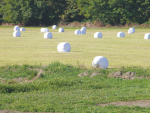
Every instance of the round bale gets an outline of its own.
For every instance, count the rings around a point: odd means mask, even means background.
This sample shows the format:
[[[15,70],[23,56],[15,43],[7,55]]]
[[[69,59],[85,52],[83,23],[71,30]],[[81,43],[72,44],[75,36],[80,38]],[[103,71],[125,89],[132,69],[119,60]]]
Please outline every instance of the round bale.
[[[78,29],[76,30],[75,31],[75,35],[81,35],[81,31]]]
[[[44,39],[51,39],[53,36],[51,32],[48,32],[44,33]]]
[[[49,32],[49,29],[47,28],[41,28],[41,32]]]
[[[109,62],[108,61],[105,57],[101,56],[97,56],[93,59],[92,66],[95,68],[100,68],[105,69],[109,66]]]
[[[14,31],[13,34],[14,37],[20,37],[21,35],[20,31]]]
[[[144,39],[150,39],[150,33],[146,33],[144,36]]]
[[[20,31],[25,31],[25,28],[20,28]]]
[[[15,26],[14,29],[14,31],[20,31],[20,27],[19,26]]]
[[[82,30],[86,31],[86,27],[82,27],[81,30],[82,32]]]
[[[58,26],[54,25],[53,24],[52,29],[57,29],[57,27]]]
[[[94,38],[102,38],[102,33],[98,32],[97,31],[94,35]]]
[[[133,34],[135,32],[135,28],[131,28],[128,30],[128,34]]]
[[[49,30],[50,29],[46,28],[45,27],[44,32],[49,32]]]
[[[118,32],[117,35],[117,37],[125,37],[125,33],[123,32]]]
[[[58,52],[70,52],[71,48],[70,44],[66,42],[62,42],[58,44],[57,47]]]
[[[86,30],[82,29],[81,30],[81,34],[86,34]]]
[[[59,28],[59,32],[64,32],[64,28]]]
[[[41,28],[40,31],[43,32],[45,31],[45,28]]]

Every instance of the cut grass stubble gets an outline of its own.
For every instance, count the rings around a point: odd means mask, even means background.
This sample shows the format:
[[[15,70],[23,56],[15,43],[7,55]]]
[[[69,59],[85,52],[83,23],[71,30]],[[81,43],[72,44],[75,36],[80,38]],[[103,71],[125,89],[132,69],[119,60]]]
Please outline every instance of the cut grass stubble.
[[[49,30],[53,35],[53,39],[44,39],[44,33],[40,33],[40,28],[33,28],[27,27],[25,32],[21,32],[21,37],[13,37],[12,35],[13,31],[13,27],[0,27],[0,39],[1,39],[0,43],[1,47],[0,52],[0,66],[19,64],[19,65],[28,64],[34,65],[37,64],[47,65],[55,61],[58,61],[64,64],[70,64],[77,67],[77,62],[84,65],[89,68],[93,67],[92,66],[92,60],[97,56],[103,56],[107,58],[109,62],[109,68],[117,68],[123,66],[137,66],[148,67],[150,63],[149,57],[150,55],[150,51],[149,40],[144,40],[144,34],[150,31],[147,29],[136,29],[136,32],[133,34],[127,34],[128,29],[87,29],[87,34],[83,35],[75,35],[74,32],[77,29],[68,29],[66,28],[64,33],[58,33],[58,29],[54,30],[50,27]],[[57,50],[57,45],[61,42],[68,42],[71,46],[71,51],[68,53],[59,53]],[[94,38],[94,32],[100,32],[103,34],[103,38],[97,39]],[[116,34],[120,31],[125,32],[125,38],[118,38]]]

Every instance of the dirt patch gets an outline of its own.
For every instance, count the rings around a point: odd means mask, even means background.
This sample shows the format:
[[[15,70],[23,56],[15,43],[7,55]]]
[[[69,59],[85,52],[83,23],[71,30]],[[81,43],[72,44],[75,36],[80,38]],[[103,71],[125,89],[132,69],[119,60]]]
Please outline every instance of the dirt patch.
[[[79,77],[88,76],[92,78],[93,77],[101,74],[102,73],[94,72],[91,74],[87,73],[89,72],[86,72],[78,74]]]
[[[135,75],[137,74],[134,72],[129,72],[131,71],[124,73],[123,73],[119,71],[117,72],[116,72],[108,74],[108,77],[120,78],[127,79],[131,79],[132,80],[136,78]]]
[[[28,80],[28,77],[24,78],[23,77],[15,78],[9,81],[6,81],[5,79],[2,78],[0,78],[1,83],[8,83],[9,84],[19,83],[22,84],[22,83],[25,83],[28,82],[28,83],[33,82],[35,80],[39,78],[42,76],[42,74],[44,73],[42,69],[32,69],[32,70],[36,70],[38,72],[36,76],[30,80]],[[30,69],[31,70],[31,69]],[[1,113],[1,112],[0,113]]]
[[[87,76],[89,74],[85,72],[83,73],[78,74],[79,77]]]
[[[60,112],[23,112],[17,111],[5,110],[0,110],[0,113],[62,113]]]
[[[43,70],[42,69],[38,69],[39,72],[38,72],[37,76],[36,76],[30,80],[27,80],[26,78],[25,82],[33,82],[34,80],[39,78],[39,76],[40,78],[43,72]]]
[[[106,106],[110,105],[121,106],[135,106],[146,107],[150,107],[150,100],[137,100],[135,101],[131,101],[127,102],[121,101],[117,102],[113,102],[105,104],[99,104],[99,106]]]

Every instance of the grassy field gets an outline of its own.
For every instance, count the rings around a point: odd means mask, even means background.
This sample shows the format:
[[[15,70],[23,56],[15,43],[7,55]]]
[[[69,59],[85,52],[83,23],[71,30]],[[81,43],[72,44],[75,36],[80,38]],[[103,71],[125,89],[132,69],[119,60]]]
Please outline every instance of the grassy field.
[[[53,34],[53,38],[49,40],[43,38],[43,33],[40,32],[40,27],[32,27],[34,28],[26,27],[26,32],[21,32],[21,37],[13,37],[13,27],[0,27],[0,64],[1,66],[8,65],[18,64],[22,65],[25,64],[29,64],[33,65],[38,64],[46,65],[55,61],[58,61],[64,64],[70,64],[76,67],[78,64],[82,65],[82,64],[89,68],[93,67],[92,66],[92,60],[97,56],[103,56],[107,58],[109,62],[109,68],[116,68],[124,66],[136,66],[149,67],[150,62],[149,58],[150,54],[149,49],[150,51],[150,45],[149,47],[150,40],[144,40],[144,34],[149,32],[149,29],[136,29],[136,32],[133,34],[127,34],[128,29],[123,29],[119,28],[109,29],[101,28],[103,29],[87,29],[87,34],[78,36],[73,33],[78,28],[67,29],[66,27],[64,33],[59,33],[58,30],[54,30],[49,27],[50,32]],[[71,46],[71,52],[67,53],[59,53],[57,50],[57,45],[61,42],[68,42]],[[102,39],[94,39],[93,35],[96,32],[100,32],[104,35]],[[120,31],[125,32],[125,38],[118,38],[116,33]]]
[[[129,80],[118,78],[108,77],[107,74],[117,71],[123,71],[121,72],[133,71],[136,73],[136,77],[143,75],[149,75],[150,69],[134,68],[109,69],[87,69],[72,67],[74,66],[65,65],[55,62],[45,67],[36,65],[36,66],[25,65],[21,66],[17,65],[11,66],[0,67],[0,77],[1,75],[0,82],[1,82],[0,87],[0,110],[10,110],[26,112],[52,112],[75,113],[132,113],[136,112],[137,113],[146,112],[146,113],[150,112],[150,107],[130,106],[117,106],[113,105],[103,106],[99,105],[105,103],[121,101],[123,102],[127,101],[144,100],[150,100],[150,90],[149,79],[145,79],[145,77],[139,79]],[[32,81],[31,80],[35,77],[39,70],[42,70],[42,73],[40,73],[40,77]],[[82,73],[87,73],[87,75],[82,77],[77,76]],[[97,73],[95,76],[91,77],[92,73]],[[145,104],[144,101],[140,104]]]
[[[136,29],[136,33],[132,34],[127,34],[128,29],[118,28],[87,29],[87,34],[78,36],[73,33],[78,28],[65,28],[65,33],[58,33],[58,30],[53,30],[49,27],[50,32],[54,35],[52,39],[44,39],[39,27],[26,27],[26,31],[21,33],[21,37],[13,37],[13,27],[0,27],[0,99],[0,110],[11,110],[25,112],[52,112],[75,113],[146,113],[150,113],[150,107],[132,106],[117,106],[113,105],[103,106],[100,104],[106,104],[112,102],[128,102],[138,100],[144,101],[145,100],[150,100],[150,84],[149,86],[150,78],[150,65],[149,55],[150,57],[149,46],[150,40],[144,40],[144,34],[149,32],[149,29]],[[97,56],[103,56],[107,58],[109,62],[109,66],[108,69],[96,69],[92,68],[92,60]],[[131,80],[132,79],[115,78],[112,76],[108,76],[110,73],[119,72],[125,73],[130,71],[136,73],[135,79]],[[61,42],[68,42],[71,46],[71,51],[68,53],[59,53],[57,50],[57,45]],[[95,32],[100,32],[104,35],[102,39],[94,39],[93,35]],[[121,38],[117,38],[117,32],[124,31],[127,37]]]

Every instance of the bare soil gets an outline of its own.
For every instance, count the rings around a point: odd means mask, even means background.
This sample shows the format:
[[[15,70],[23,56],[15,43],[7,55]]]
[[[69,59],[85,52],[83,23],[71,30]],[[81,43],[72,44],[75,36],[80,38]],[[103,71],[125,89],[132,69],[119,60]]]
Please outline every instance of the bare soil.
[[[23,112],[17,111],[5,110],[0,110],[0,113],[55,113],[53,112]],[[58,113],[58,112],[54,112],[57,113]],[[59,112],[59,113],[60,113],[61,112]]]
[[[133,101],[125,102],[126,101],[113,102],[105,104],[97,104],[100,106],[106,106],[110,105],[121,106],[135,106],[146,107],[150,107],[150,100],[135,100],[137,101]]]

